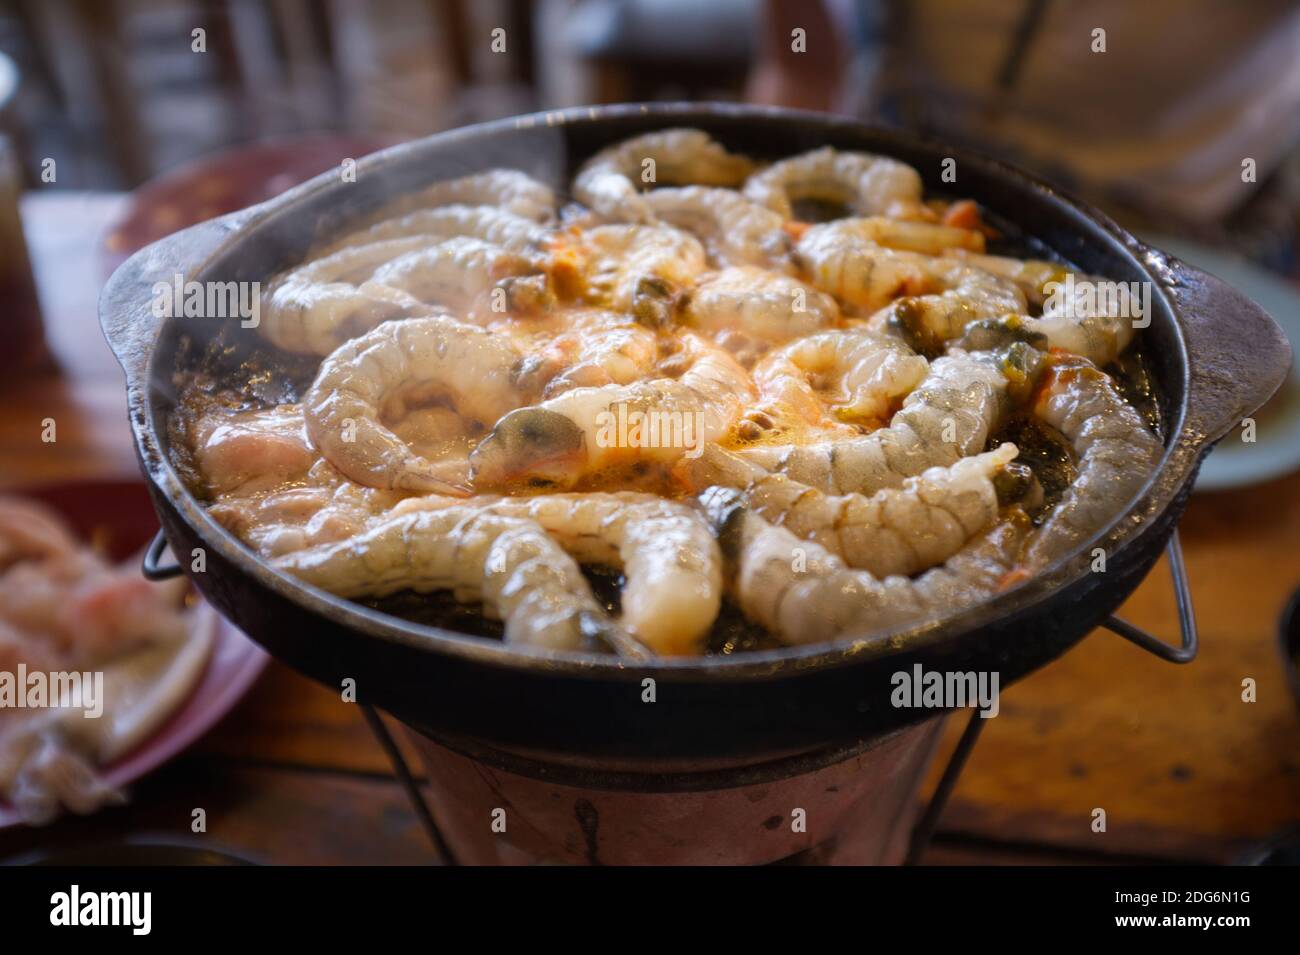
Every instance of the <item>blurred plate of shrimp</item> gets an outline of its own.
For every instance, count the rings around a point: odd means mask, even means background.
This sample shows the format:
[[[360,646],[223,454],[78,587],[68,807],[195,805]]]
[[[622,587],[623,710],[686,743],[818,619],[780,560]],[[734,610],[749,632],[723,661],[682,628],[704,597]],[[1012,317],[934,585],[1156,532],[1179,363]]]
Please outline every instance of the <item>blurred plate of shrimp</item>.
[[[184,750],[223,718],[249,689],[270,659],[267,654],[192,593],[186,597],[190,629],[182,647],[163,662],[147,658],[169,648],[149,646],[111,653],[89,665],[71,664],[69,668],[106,670],[105,682],[132,696],[120,713],[107,706],[104,718],[115,724],[104,732],[114,738],[107,746],[112,757],[94,765],[95,785],[117,793]],[[69,531],[83,554],[93,552],[118,582],[130,587],[139,554],[158,525],[144,486],[136,481],[78,481],[49,487],[6,489],[2,495],[22,518],[28,506],[36,516],[44,509],[63,522],[53,529]],[[32,822],[31,814],[0,798],[0,828]],[[22,736],[21,715],[7,727],[0,725],[0,738]],[[30,525],[17,535],[28,540],[33,536]],[[111,599],[112,580],[101,589]]]

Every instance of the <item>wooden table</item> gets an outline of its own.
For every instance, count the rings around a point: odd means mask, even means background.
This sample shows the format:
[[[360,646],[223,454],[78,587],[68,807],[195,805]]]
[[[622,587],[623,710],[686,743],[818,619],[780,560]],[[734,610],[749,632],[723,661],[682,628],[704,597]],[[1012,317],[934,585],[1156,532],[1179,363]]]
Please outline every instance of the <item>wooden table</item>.
[[[1227,862],[1257,840],[1300,820],[1300,714],[1287,693],[1274,636],[1283,601],[1300,582],[1300,474],[1254,488],[1194,498],[1182,523],[1182,537],[1201,633],[1201,656],[1186,668],[1163,663],[1107,631],[1098,631],[1071,653],[1009,690],[973,753],[926,862],[1108,862],[1158,859]],[[190,840],[190,813],[196,805],[208,810],[205,843],[257,861],[276,863],[425,863],[432,856],[414,815],[357,708],[276,663],[226,721],[184,756],[137,785],[131,805],[41,829],[0,831],[0,856],[129,836]],[[94,304],[104,278],[97,245],[104,228],[124,208],[121,196],[46,193],[27,198],[24,213],[52,346],[63,372],[0,386],[0,481],[9,486],[85,477],[136,475],[120,373],[99,332]],[[1176,640],[1173,593],[1161,566],[1121,611],[1130,621]],[[40,442],[41,420],[58,421],[57,443]],[[1242,703],[1242,680],[1257,680],[1258,703]],[[1093,809],[1107,810],[1107,832],[1091,831]],[[965,720],[952,720],[943,751],[951,750]]]

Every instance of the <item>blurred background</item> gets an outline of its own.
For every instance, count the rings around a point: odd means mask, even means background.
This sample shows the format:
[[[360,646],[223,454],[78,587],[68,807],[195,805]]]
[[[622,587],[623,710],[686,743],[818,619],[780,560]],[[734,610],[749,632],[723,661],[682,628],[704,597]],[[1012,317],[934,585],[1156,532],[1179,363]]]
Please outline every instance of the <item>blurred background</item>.
[[[0,5],[0,124],[19,150],[27,184],[41,183],[42,159],[58,157],[56,189],[130,189],[191,159],[237,144],[323,132],[402,140],[498,116],[591,103],[672,99],[750,100],[839,111],[935,134],[1002,154],[1116,211],[1124,218],[1234,248],[1275,271],[1296,275],[1295,238],[1300,198],[1300,8],[1288,0],[1147,0],[1143,4],[1054,0],[712,0],[374,0],[4,0]]]

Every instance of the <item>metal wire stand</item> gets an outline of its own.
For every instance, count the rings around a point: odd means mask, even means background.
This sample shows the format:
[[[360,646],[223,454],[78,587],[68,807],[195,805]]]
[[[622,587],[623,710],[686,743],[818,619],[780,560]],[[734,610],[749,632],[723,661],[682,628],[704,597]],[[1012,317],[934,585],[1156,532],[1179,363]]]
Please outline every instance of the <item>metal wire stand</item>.
[[[1181,638],[1179,646],[1175,646],[1144,630],[1115,616],[1108,617],[1101,625],[1161,659],[1180,664],[1187,663],[1195,658],[1198,648],[1198,635],[1184,560],[1178,535],[1175,529],[1166,548],[1177,605]],[[942,814],[986,722],[976,710],[971,716],[943,772],[935,792],[915,827],[904,864],[917,865],[932,839]],[[367,723],[388,756],[396,775],[443,865],[459,864],[441,832],[413,774],[379,714],[371,705],[361,704]]]

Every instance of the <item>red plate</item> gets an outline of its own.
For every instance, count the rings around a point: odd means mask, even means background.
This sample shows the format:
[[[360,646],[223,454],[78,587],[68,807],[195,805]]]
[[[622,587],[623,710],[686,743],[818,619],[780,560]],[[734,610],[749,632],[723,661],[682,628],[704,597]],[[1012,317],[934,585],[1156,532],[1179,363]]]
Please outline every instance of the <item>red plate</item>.
[[[155,178],[133,192],[123,217],[108,229],[100,254],[105,279],[131,254],[156,240],[188,226],[267,200],[314,176],[339,165],[346,158],[358,158],[392,143],[389,139],[375,136],[305,135],[262,142],[225,150],[189,163]]]
[[[207,605],[200,608],[215,629],[212,653],[203,674],[189,697],[146,742],[100,770],[104,780],[116,787],[124,787],[181,752],[224,717],[245,694],[269,661],[269,655]],[[87,481],[29,490],[5,490],[42,501],[65,517],[82,539],[95,542],[117,560],[127,559],[144,547],[159,527],[144,484],[125,481]],[[21,818],[8,804],[0,800],[0,828],[21,823]]]

